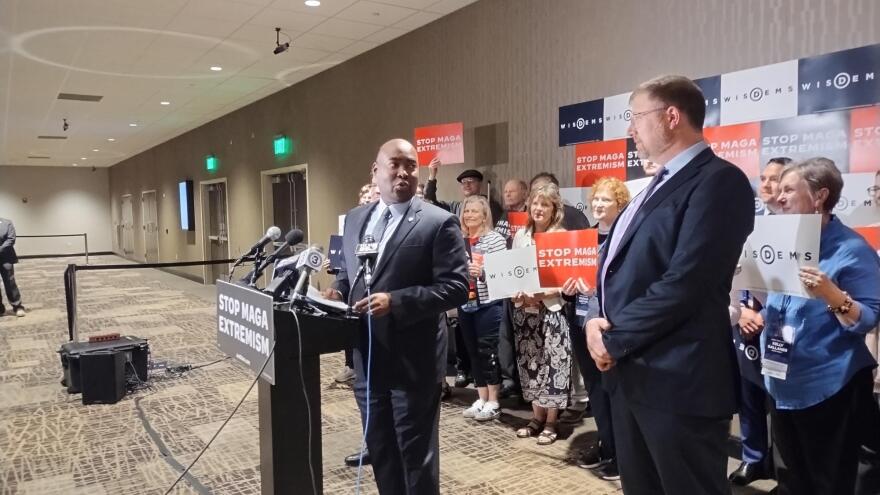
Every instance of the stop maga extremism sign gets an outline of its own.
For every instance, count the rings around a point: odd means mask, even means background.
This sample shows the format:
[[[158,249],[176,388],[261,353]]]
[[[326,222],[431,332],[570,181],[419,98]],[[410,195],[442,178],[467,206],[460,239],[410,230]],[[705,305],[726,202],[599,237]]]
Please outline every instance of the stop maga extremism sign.
[[[274,356],[271,352],[275,342],[273,303],[272,297],[256,290],[217,280],[217,345],[227,355],[235,358],[249,366],[255,373],[259,373],[265,362],[269,359],[262,373],[261,377],[271,384],[275,384]]]
[[[426,167],[434,157],[438,157],[443,164],[455,164],[464,163],[463,126],[460,122],[414,128],[414,138],[419,164]]]

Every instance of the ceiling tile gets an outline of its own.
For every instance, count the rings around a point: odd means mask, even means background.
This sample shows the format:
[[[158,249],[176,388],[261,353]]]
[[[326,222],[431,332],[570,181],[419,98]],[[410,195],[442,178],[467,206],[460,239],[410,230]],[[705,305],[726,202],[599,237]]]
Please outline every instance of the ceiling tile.
[[[429,6],[433,4],[437,3],[438,0],[375,0],[381,3],[393,5],[415,9],[424,9]]]
[[[360,40],[362,41],[357,41],[339,52],[345,54],[353,56],[363,53],[379,46],[381,44],[367,41]]]
[[[352,43],[351,39],[329,36],[313,33],[306,33],[294,39],[293,45],[299,47],[322,50],[329,52],[336,52]]]
[[[396,27],[408,30],[414,30],[432,22],[442,17],[442,15],[437,13],[420,11],[394,25]]]
[[[472,3],[477,0],[441,0],[423,10],[425,10],[446,15],[451,13]]]
[[[288,10],[273,8],[267,8],[251,19],[248,24],[261,25],[272,27],[280,27],[285,31],[308,31],[328,18],[328,17],[319,15],[307,14]]]
[[[351,39],[356,40],[362,39],[381,30],[382,26],[332,18],[313,29],[314,33]]]
[[[336,18],[348,20],[389,26],[394,24],[415,13],[416,10],[373,2],[365,0],[361,0],[337,14]]]
[[[178,15],[181,17],[191,17],[198,18],[215,19],[239,23],[246,21],[261,11],[264,7],[254,4],[244,3],[227,0],[190,0]]]
[[[388,27],[363,39],[366,41],[369,41],[379,43],[385,43],[402,35],[407,33],[408,30],[392,27]]]
[[[205,18],[183,17],[178,17],[168,25],[167,30],[190,34],[213,37],[222,39],[227,37],[238,29],[243,23],[235,21],[222,21],[214,19]]]
[[[270,7],[281,9],[329,17],[336,14],[355,2],[357,0],[321,0],[321,5],[317,7],[310,7],[304,4],[304,0],[274,0]]]

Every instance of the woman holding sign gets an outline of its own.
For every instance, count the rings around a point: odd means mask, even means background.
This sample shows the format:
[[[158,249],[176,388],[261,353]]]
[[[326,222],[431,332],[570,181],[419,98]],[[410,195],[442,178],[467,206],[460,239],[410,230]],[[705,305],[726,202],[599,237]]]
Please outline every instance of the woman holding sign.
[[[865,335],[880,321],[880,260],[865,240],[830,213],[840,198],[843,183],[840,173],[830,159],[813,158],[785,169],[781,175],[778,202],[782,214],[822,214],[822,226],[818,267],[801,267],[800,278],[810,299],[770,292],[763,313],[765,328],[762,334],[762,372],[774,406],[771,411],[774,443],[783,463],[776,468],[780,494],[833,494],[854,493],[860,444],[878,425],[866,420],[878,407],[872,400],[872,370],[877,364],[865,345]]]
[[[594,289],[586,291],[581,288],[575,302],[576,311],[571,334],[573,353],[578,362],[589,396],[590,403],[597,429],[599,440],[598,444],[587,448],[578,455],[577,463],[580,467],[591,470],[602,479],[609,481],[620,480],[613,430],[610,397],[607,391],[602,387],[601,373],[589,356],[584,329],[586,321],[599,315],[599,304]],[[630,200],[630,195],[625,183],[615,177],[601,177],[593,184],[590,196],[590,204],[592,215],[596,220],[597,238],[599,247],[605,241],[612,226],[621,212]]]
[[[524,399],[532,403],[533,417],[527,425],[515,433],[521,438],[536,436],[538,445],[549,445],[557,439],[556,425],[559,411],[568,405],[571,367],[571,346],[568,321],[563,311],[562,291],[556,289],[536,294],[518,294],[511,299],[515,307],[513,316],[514,336],[518,368]],[[513,240],[513,249],[535,244],[532,236],[536,233],[562,231],[563,206],[558,187],[553,184],[547,184],[532,190],[527,203],[529,216],[527,227],[518,231]]]
[[[463,417],[483,421],[489,421],[500,417],[500,408],[498,398],[501,380],[498,359],[499,331],[502,313],[502,300],[490,301],[483,271],[483,256],[489,253],[506,250],[506,239],[492,229],[493,223],[489,202],[484,196],[474,195],[465,198],[462,203],[461,221],[462,229],[469,255],[468,271],[470,284],[468,302],[459,308],[459,320],[465,345],[472,364],[472,372],[479,397],[470,407],[463,412]]]

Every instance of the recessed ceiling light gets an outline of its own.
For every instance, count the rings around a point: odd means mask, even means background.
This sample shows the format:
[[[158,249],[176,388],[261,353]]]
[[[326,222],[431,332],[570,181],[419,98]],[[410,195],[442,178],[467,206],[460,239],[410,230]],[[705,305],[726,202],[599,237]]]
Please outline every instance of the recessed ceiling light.
[[[212,71],[222,71],[222,67],[218,66],[211,66],[210,69]]]
[[[77,165],[77,163],[72,163],[72,166],[76,167]]]
[[[87,157],[81,157],[80,160],[87,160]]]
[[[305,5],[311,7],[317,7],[321,5],[321,2],[318,0],[305,0]]]
[[[92,149],[93,152],[98,152],[101,150],[97,149]]]
[[[112,142],[116,141],[115,140],[115,138],[108,138],[107,141]]]
[[[136,123],[129,123],[129,127],[136,127],[139,125]]]
[[[160,104],[161,105],[165,106],[170,105],[170,102],[168,101],[161,101]]]

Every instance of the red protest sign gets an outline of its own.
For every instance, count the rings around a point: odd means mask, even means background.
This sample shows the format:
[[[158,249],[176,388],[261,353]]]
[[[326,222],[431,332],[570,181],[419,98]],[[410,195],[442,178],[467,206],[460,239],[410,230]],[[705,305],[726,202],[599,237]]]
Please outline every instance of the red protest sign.
[[[596,180],[606,176],[618,178],[622,181],[626,181],[627,157],[627,139],[622,139],[615,140],[585,143],[575,145],[575,185],[581,187],[591,187]]]
[[[880,227],[871,227],[867,226],[865,227],[858,227],[854,228],[855,231],[865,238],[869,245],[880,253]]]
[[[525,228],[528,222],[528,212],[512,212],[508,212],[508,218],[510,233],[511,237],[515,236],[518,231]]]
[[[592,228],[584,230],[543,233],[535,234],[534,238],[536,246],[539,276],[541,286],[546,288],[561,287],[568,279],[581,277],[590,287],[595,287],[597,275],[598,253],[597,230]]]
[[[462,122],[452,123],[414,128],[414,140],[420,166],[427,166],[434,157],[438,157],[443,164],[455,164],[464,163],[463,130]]]

